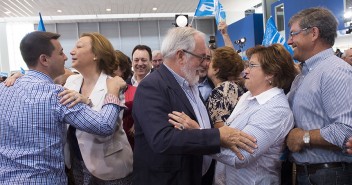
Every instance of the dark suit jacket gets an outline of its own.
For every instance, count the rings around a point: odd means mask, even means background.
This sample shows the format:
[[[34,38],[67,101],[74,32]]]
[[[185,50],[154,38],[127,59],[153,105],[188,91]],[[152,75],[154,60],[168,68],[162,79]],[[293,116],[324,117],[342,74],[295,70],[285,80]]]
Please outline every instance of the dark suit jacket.
[[[181,131],[174,128],[172,124],[168,123],[168,114],[175,110],[184,112],[193,119],[197,120],[192,107],[186,95],[170,71],[163,65],[146,77],[139,85],[134,98],[133,115],[135,122],[135,132],[134,167],[134,185],[201,185],[202,155],[216,153],[220,152],[220,137],[218,129],[206,129],[202,130],[198,129]]]

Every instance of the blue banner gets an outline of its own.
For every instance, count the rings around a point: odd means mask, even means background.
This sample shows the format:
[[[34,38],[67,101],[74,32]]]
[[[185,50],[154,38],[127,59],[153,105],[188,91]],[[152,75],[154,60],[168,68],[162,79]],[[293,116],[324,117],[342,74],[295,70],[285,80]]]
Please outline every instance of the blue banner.
[[[25,70],[21,67],[20,68],[21,74],[25,74]]]
[[[4,72],[0,72],[0,77],[8,77],[8,73]]]
[[[275,25],[275,23],[272,17],[270,17],[267,21],[264,37],[262,43],[262,45],[267,46],[275,43],[279,43],[283,45],[291,55],[291,56],[293,55],[293,51],[291,47],[287,44],[286,40],[281,35],[278,31]]]
[[[213,16],[214,14],[214,0],[200,0],[196,10],[194,16]]]
[[[225,21],[226,19],[226,14],[221,3],[217,0],[200,0],[194,15],[195,17],[198,16],[215,16],[215,17],[217,24],[222,21]]]
[[[225,22],[226,20],[226,14],[221,3],[217,0],[214,0],[215,17],[217,24],[219,24],[219,22]]]
[[[40,31],[44,31],[45,32],[46,31],[43,20],[42,19],[41,13],[39,13],[40,19],[40,21],[39,21],[37,30]]]

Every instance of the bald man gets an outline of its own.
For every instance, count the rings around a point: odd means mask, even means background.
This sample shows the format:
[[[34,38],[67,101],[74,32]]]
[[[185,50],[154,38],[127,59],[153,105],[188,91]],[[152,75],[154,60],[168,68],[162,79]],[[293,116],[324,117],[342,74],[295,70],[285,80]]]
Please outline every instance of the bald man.
[[[352,49],[351,48],[346,50],[345,51],[343,55],[342,59],[348,63],[348,64],[352,65]]]

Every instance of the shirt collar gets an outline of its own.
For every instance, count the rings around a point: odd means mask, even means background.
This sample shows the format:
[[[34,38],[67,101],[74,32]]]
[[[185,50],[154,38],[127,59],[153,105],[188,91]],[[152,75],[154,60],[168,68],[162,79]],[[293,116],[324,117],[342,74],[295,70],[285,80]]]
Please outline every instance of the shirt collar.
[[[131,84],[136,87],[138,86],[138,83],[134,74],[131,79]],[[144,77],[144,78],[151,73],[151,69]]]
[[[35,76],[35,77],[40,79],[43,80],[49,81],[53,83],[54,83],[53,79],[46,74],[42,72],[35,70],[31,70],[33,69],[29,70],[28,71],[26,74],[26,75],[31,76]]]
[[[257,101],[260,105],[264,104],[268,101],[273,97],[281,93],[283,93],[283,90],[279,88],[275,87],[274,87],[270,89],[266,91],[265,91],[260,94],[256,96],[252,96],[250,92],[248,90],[249,94],[247,98],[247,100],[249,100],[256,99]]]
[[[203,86],[207,84],[209,84],[207,76],[204,80],[199,83],[199,86]]]
[[[334,52],[332,48],[328,48],[330,49],[327,49],[318,53],[305,61],[303,65],[303,67],[307,67],[308,71],[310,71],[314,69],[319,63],[321,61],[322,61],[331,56],[334,55]]]

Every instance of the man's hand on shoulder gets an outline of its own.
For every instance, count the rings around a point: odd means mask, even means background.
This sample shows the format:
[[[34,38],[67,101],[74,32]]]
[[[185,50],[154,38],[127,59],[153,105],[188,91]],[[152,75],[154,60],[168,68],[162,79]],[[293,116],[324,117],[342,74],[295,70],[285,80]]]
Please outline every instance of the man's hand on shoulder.
[[[243,160],[244,158],[239,149],[241,148],[242,149],[250,153],[253,153],[255,148],[257,148],[256,142],[256,138],[253,137],[240,130],[226,126],[222,126],[224,127],[219,128],[220,134],[220,138],[221,146],[231,149],[236,155],[239,159]]]

